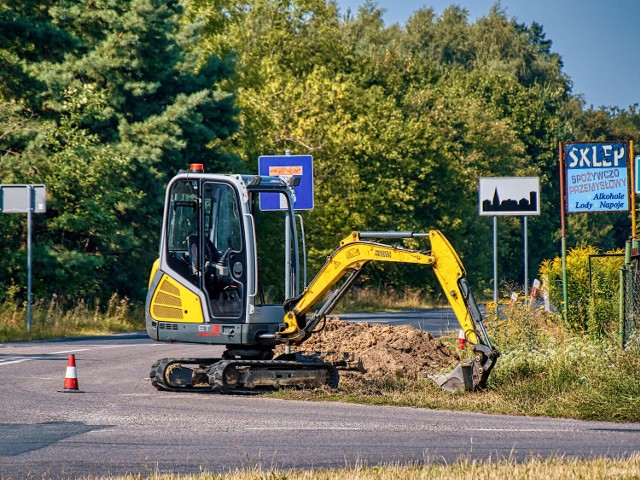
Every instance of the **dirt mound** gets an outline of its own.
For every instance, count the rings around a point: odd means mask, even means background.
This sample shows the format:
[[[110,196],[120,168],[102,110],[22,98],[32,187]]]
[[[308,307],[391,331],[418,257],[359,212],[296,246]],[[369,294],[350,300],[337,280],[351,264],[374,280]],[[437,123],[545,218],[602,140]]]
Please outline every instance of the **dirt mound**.
[[[408,325],[399,325],[395,326],[379,324],[353,323],[329,318],[323,331],[314,335],[297,348],[298,351],[320,351],[328,362],[341,352],[353,353],[364,368],[364,372],[357,375],[365,379],[392,378],[402,377],[411,379],[422,378],[429,374],[436,373],[456,362],[458,357],[445,345],[431,334]]]

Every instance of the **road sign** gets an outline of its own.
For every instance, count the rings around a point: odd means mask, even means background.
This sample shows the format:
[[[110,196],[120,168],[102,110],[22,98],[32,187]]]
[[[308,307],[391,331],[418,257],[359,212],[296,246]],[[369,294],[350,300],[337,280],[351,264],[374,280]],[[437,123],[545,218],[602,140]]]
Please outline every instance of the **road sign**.
[[[30,211],[34,213],[42,213],[46,212],[46,190],[45,185],[6,184],[0,186],[0,213],[27,213]]]
[[[538,177],[487,177],[479,179],[479,214],[486,216],[508,215],[517,216],[540,215],[540,186]]]
[[[31,293],[32,289],[32,257],[31,253],[32,237],[32,213],[44,213],[46,210],[46,189],[45,185],[23,184],[8,184],[4,185],[0,185],[0,213],[27,213],[27,332],[30,333],[31,329],[32,317],[31,304],[32,297]]]
[[[295,197],[294,210],[312,210],[314,206],[313,172],[313,160],[311,155],[287,155],[283,156],[259,156],[259,174],[270,176],[283,176],[292,175],[297,177],[301,180],[298,185],[294,187]],[[286,209],[283,196],[275,193],[260,193],[260,209],[264,211],[269,210],[281,210]]]
[[[628,173],[628,142],[596,142],[592,143],[564,143],[565,152],[566,208],[568,213],[582,213],[628,211],[630,207]]]

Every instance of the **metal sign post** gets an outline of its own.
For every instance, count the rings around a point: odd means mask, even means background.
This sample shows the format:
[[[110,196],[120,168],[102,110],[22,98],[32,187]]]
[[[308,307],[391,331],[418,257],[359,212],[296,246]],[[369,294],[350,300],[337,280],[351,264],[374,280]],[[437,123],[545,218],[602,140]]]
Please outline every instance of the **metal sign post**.
[[[516,216],[523,216],[524,254],[524,296],[526,301],[528,289],[528,246],[527,215],[540,215],[540,190],[539,177],[489,177],[479,179],[479,215],[484,216],[493,216],[494,280],[494,303],[498,303],[497,243],[497,216],[503,215]]]
[[[284,156],[278,155],[274,156],[264,155],[258,158],[259,175],[274,176],[292,176],[297,177],[298,181],[294,188],[294,211],[314,209],[314,192],[313,159],[311,155],[292,155],[288,149]],[[267,211],[287,210],[283,196],[277,193],[259,193],[260,210]],[[291,239],[290,223],[295,223],[295,219],[289,219],[288,214],[285,219],[285,271],[291,272],[291,254],[289,246]],[[286,298],[297,296],[298,292],[290,289],[299,289],[299,276],[294,283],[290,281],[285,282],[285,294]],[[302,252],[305,257],[304,268],[306,273],[306,252]]]
[[[5,213],[27,213],[27,332],[31,333],[32,315],[32,256],[31,252],[32,240],[32,213],[44,213],[46,210],[46,189],[45,185],[22,184],[14,184],[10,185],[0,185],[0,212]]]

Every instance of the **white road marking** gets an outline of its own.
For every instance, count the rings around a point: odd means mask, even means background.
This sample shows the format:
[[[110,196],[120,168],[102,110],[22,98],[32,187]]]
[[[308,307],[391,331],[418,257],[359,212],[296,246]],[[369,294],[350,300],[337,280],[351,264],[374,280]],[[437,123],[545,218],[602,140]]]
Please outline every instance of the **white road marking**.
[[[17,356],[4,358],[0,358],[0,366],[22,363],[24,362],[50,359],[51,355],[59,355],[68,354],[99,349],[106,349],[132,347],[147,347],[162,346],[162,343],[140,343],[138,344],[110,345],[98,345],[93,346],[91,345],[87,346],[83,345],[78,347],[85,347],[83,348],[78,348],[41,354],[29,357]]]

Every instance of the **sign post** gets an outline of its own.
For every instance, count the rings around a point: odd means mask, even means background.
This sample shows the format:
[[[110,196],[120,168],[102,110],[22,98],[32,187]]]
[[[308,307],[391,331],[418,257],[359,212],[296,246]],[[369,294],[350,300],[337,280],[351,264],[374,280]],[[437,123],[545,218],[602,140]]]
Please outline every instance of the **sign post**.
[[[525,302],[528,289],[528,264],[527,215],[540,215],[540,189],[538,177],[488,177],[479,179],[479,197],[480,203],[479,212],[480,216],[493,216],[494,256],[493,260],[494,266],[494,302],[498,304],[497,242],[497,215],[523,216],[524,256],[524,282]]]
[[[285,156],[260,156],[258,160],[259,168],[259,175],[274,176],[296,176],[299,180],[298,184],[293,187],[295,195],[294,202],[294,210],[311,210],[314,206],[313,167],[313,159],[311,155],[291,155],[288,149]],[[264,211],[286,210],[285,200],[282,195],[275,193],[260,193],[260,209]],[[285,244],[289,245],[291,233],[288,215],[285,221]],[[290,248],[285,248],[285,271],[291,271],[291,265]],[[290,291],[289,282],[285,287],[285,297],[289,298],[299,293]],[[303,245],[304,265],[304,282],[306,285],[306,252]],[[296,215],[300,220],[302,226],[302,219],[301,215]],[[300,285],[296,285],[297,290]]]
[[[5,213],[27,213],[27,332],[31,333],[32,313],[31,309],[32,297],[32,257],[31,253],[32,237],[32,213],[44,213],[46,210],[46,189],[45,185],[40,185],[28,184],[24,185],[18,184],[12,184],[8,185],[0,185],[0,212]]]

